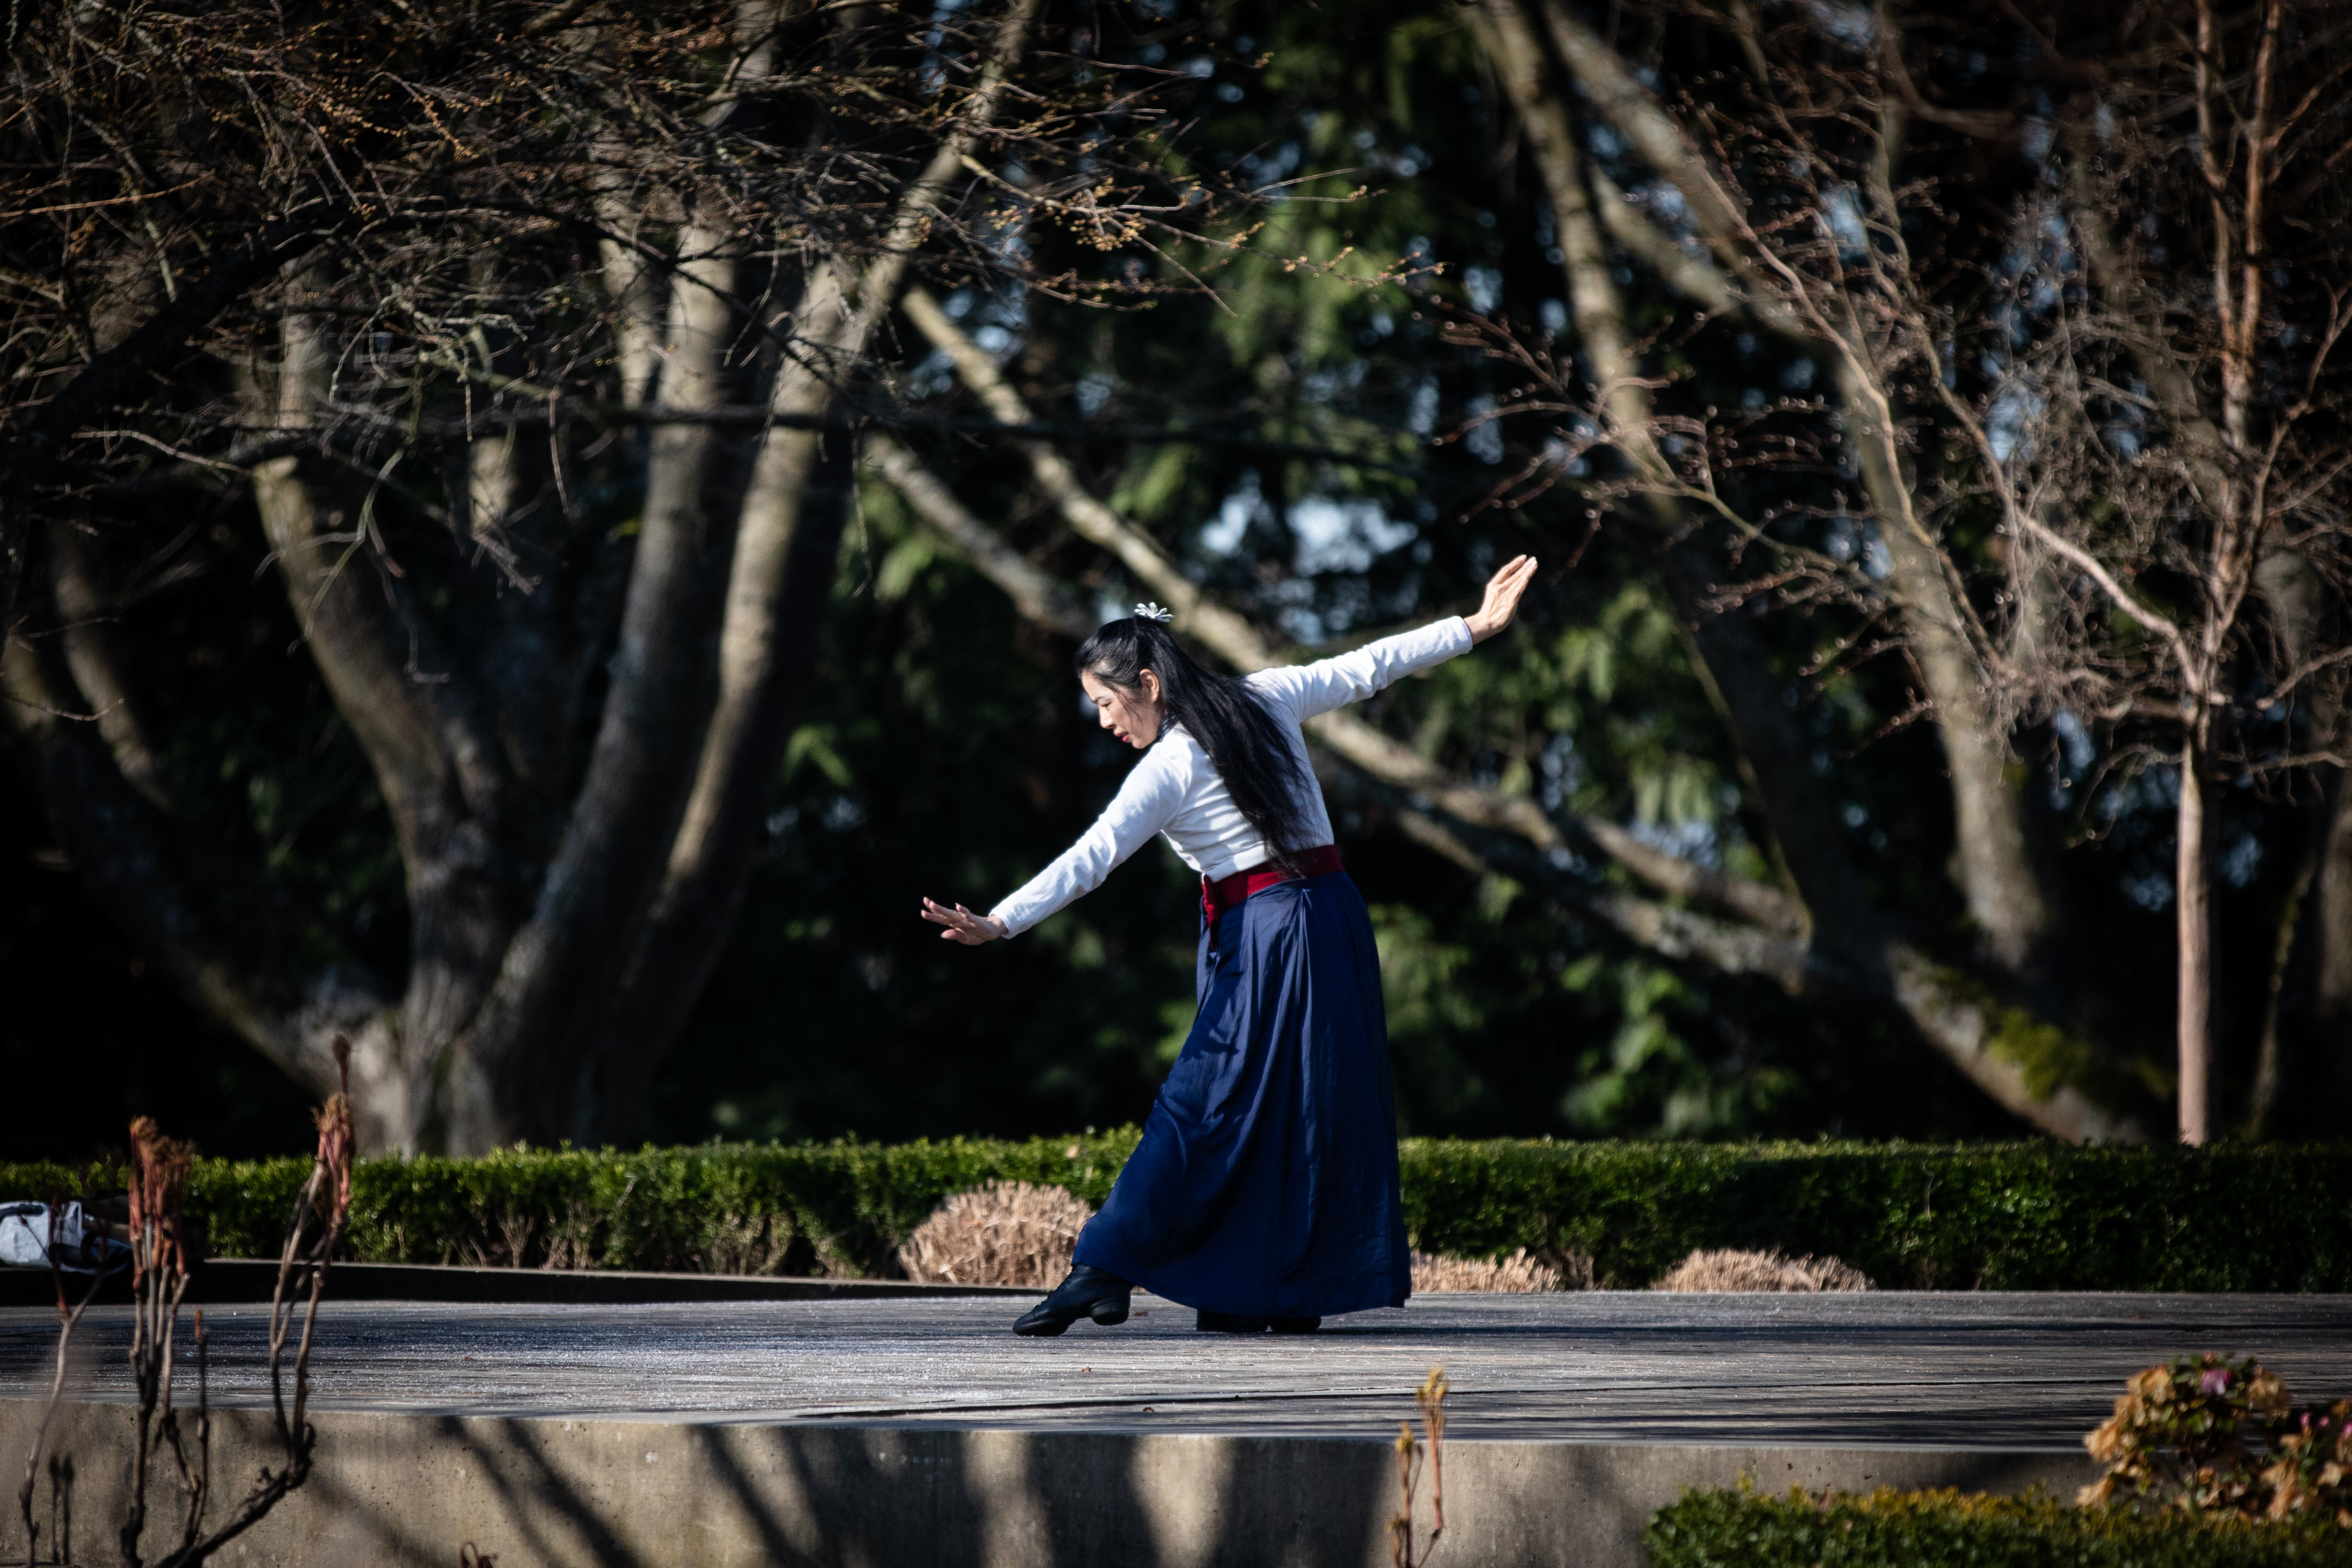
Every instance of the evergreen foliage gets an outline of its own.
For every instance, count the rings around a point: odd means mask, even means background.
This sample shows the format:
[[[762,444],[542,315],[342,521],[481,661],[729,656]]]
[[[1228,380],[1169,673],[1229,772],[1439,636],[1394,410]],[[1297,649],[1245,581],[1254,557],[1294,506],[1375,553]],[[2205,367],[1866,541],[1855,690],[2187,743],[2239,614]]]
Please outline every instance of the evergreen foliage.
[[[1842,1144],[1668,1145],[1406,1140],[1402,1146],[1407,1228],[1417,1249],[1467,1258],[1591,1256],[1596,1285],[1638,1289],[1696,1249],[1736,1246],[1837,1255],[1885,1288],[2208,1291],[2352,1291],[2352,1147],[2076,1148],[2051,1144],[1959,1146]],[[1137,1138],[1130,1129],[1055,1139],[697,1146],[632,1151],[506,1150],[480,1159],[425,1157],[362,1161],[355,1176],[348,1251],[355,1260],[861,1275],[893,1273],[897,1248],[948,1196],[998,1180],[1058,1186],[1098,1207]],[[206,1160],[191,1176],[188,1207],[206,1219],[216,1255],[266,1255],[309,1162]],[[102,1167],[0,1165],[0,1197],[70,1195],[110,1182]]]
[[[2013,1498],[1963,1494],[1954,1490],[1903,1492],[1885,1488],[1866,1496],[1839,1493],[1763,1496],[1748,1490],[1691,1492],[1654,1515],[1643,1536],[1650,1568],[2300,1568],[2352,1563],[2352,1531],[2316,1518],[2256,1524],[2232,1516],[2144,1515],[2080,1510],[2046,1495]]]

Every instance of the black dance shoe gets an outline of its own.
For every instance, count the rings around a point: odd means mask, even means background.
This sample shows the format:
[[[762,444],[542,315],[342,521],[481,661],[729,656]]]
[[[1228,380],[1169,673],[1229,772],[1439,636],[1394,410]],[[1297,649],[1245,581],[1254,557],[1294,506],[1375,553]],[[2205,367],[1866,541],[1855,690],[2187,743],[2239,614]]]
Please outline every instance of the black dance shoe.
[[[1320,1317],[1276,1318],[1270,1319],[1271,1332],[1276,1334],[1310,1334],[1318,1332],[1321,1321]]]
[[[1129,1316],[1131,1283],[1092,1266],[1076,1265],[1056,1290],[1014,1322],[1013,1333],[1027,1336],[1057,1336],[1084,1316],[1101,1325],[1110,1326],[1124,1322]]]
[[[1270,1320],[1263,1316],[1230,1314],[1202,1310],[1197,1312],[1196,1331],[1237,1334],[1255,1334],[1266,1333],[1270,1325]]]

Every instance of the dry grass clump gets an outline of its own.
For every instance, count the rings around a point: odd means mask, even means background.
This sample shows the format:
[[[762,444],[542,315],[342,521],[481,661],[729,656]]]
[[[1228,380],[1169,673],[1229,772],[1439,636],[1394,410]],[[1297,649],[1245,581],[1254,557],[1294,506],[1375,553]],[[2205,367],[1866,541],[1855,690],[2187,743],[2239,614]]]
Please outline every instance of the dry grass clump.
[[[929,1282],[1023,1286],[1051,1289],[1071,1267],[1077,1234],[1095,1211],[1062,1187],[997,1181],[951,1197],[908,1237],[897,1254],[909,1280]]]
[[[1790,1259],[1777,1251],[1722,1249],[1693,1251],[1679,1264],[1647,1287],[1654,1291],[1704,1292],[1866,1291],[1874,1288],[1870,1280],[1858,1270],[1832,1257]]]
[[[1416,1293],[1451,1291],[1508,1293],[1590,1289],[1591,1284],[1591,1260],[1578,1253],[1566,1256],[1564,1269],[1550,1261],[1530,1257],[1524,1248],[1501,1260],[1467,1259],[1415,1252],[1412,1255],[1412,1288]]]

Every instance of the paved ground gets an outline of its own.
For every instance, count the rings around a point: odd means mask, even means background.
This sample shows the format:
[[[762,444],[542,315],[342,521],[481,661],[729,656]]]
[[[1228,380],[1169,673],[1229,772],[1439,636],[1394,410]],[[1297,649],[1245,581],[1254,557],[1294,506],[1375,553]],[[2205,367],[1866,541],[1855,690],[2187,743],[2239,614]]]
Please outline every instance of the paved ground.
[[[1082,1324],[1059,1340],[1021,1341],[1004,1329],[1022,1303],[1001,1299],[585,1307],[331,1303],[322,1313],[315,1400],[321,1408],[464,1415],[1335,1436],[1391,1432],[1426,1369],[1443,1363],[1453,1383],[1453,1437],[1578,1442],[1836,1445],[2071,1449],[2107,1411],[2129,1372],[2172,1354],[2210,1349],[2260,1356],[2300,1399],[2352,1395],[2352,1298],[2006,1294],[1675,1295],[1598,1292],[1522,1296],[1424,1296],[1402,1311],[1358,1313],[1310,1338],[1236,1340],[1194,1333],[1190,1311],[1141,1296],[1137,1317],[1115,1331]],[[259,1308],[211,1308],[211,1389],[215,1404],[266,1403]],[[47,1312],[0,1309],[0,1397],[46,1394],[56,1331]],[[126,1310],[92,1309],[72,1375],[80,1398],[125,1399]]]

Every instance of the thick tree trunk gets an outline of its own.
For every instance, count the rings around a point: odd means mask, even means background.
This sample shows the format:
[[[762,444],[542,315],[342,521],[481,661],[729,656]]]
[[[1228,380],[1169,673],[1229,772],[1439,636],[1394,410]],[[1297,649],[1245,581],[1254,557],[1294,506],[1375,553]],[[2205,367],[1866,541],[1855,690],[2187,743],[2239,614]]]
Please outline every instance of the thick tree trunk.
[[[2343,769],[2315,769],[2294,866],[2280,905],[2255,1068],[2243,1124],[2247,1135],[2258,1140],[2282,1135],[2305,1119],[2301,1113],[2325,1105],[2330,1096],[2310,1078],[2316,987],[2322,978],[2323,962],[2315,944],[2330,894],[2328,878],[2340,873],[2332,862],[2343,806]],[[2274,544],[2255,570],[2256,585],[2291,667],[2301,669],[2319,647],[2336,598],[2309,559],[2295,549]],[[2299,698],[2306,716],[2309,749],[2336,750],[2341,745],[2342,694],[2331,682],[2308,685]]]
[[[505,432],[471,440],[447,466],[455,543],[478,575],[456,582],[444,648],[370,520],[306,444],[341,437],[330,392],[337,351],[320,278],[299,279],[281,315],[278,363],[248,367],[239,382],[257,423],[280,434],[253,475],[253,497],[310,654],[379,783],[408,874],[411,967],[400,1005],[347,965],[247,977],[218,956],[252,939],[172,883],[166,787],[110,652],[104,594],[75,537],[58,533],[50,596],[64,612],[57,640],[9,645],[6,686],[36,718],[16,721],[77,855],[194,998],[309,1082],[325,1082],[328,1041],[349,1033],[366,1145],[478,1152],[516,1136],[604,1138],[624,1132],[648,1075],[691,1007],[738,905],[795,700],[812,680],[855,450],[848,432],[816,428],[865,369],[898,292],[1004,100],[1042,0],[1013,0],[975,73],[961,57],[941,78],[947,132],[867,250],[820,254],[790,311],[752,322],[735,285],[745,239],[719,206],[681,218],[666,192],[639,189],[632,130],[602,137],[593,194],[622,403],[697,415],[742,393],[763,346],[789,332],[770,399],[782,422],[750,453],[713,423],[653,420],[634,546],[585,541],[556,472],[564,523],[526,496],[534,453]],[[315,204],[228,254],[67,383],[0,454],[0,591],[23,563],[18,482],[41,476],[84,419],[341,214]],[[743,47],[703,124],[767,111],[783,20],[805,5],[746,0],[733,17]],[[576,764],[571,754],[599,685],[593,745]],[[307,939],[264,945],[286,963],[320,946]],[[671,257],[651,252],[647,231],[677,227]]]
[[[1674,476],[1650,438],[1651,398],[1631,353],[1626,308],[1602,236],[1605,231],[1710,312],[1746,308],[1784,334],[1801,337],[1861,379],[1848,389],[1849,427],[1886,526],[1915,525],[1906,478],[1878,383],[1861,371],[1869,346],[1823,341],[1821,323],[1805,321],[1759,287],[1743,302],[1722,272],[1681,250],[1583,162],[1566,92],[1556,83],[1544,34],[1595,106],[1679,189],[1716,252],[1736,269],[1746,261],[1746,223],[1693,147],[1601,40],[1555,0],[1486,0],[1470,14],[1521,122],[1554,213],[1579,344],[1620,453],[1655,485],[1652,505],[1665,545],[1664,577],[1693,644],[1696,671],[1726,719],[1782,873],[1802,901],[1819,962],[1807,970],[1818,985],[1825,969],[1841,991],[1862,989],[1905,1013],[1924,1037],[2018,1115],[2069,1135],[2117,1135],[2128,1130],[2069,1088],[2063,1108],[1998,1046],[2024,1031],[1991,1021],[2012,1011],[1897,940],[1870,898],[1763,650],[1744,622],[1709,609],[1713,573],[1702,539],[1681,515]],[[2021,798],[1990,724],[1953,596],[1930,548],[1896,561],[1914,627],[1938,643],[1925,662],[1954,763],[1954,805],[1961,848],[1955,869],[1990,957],[2012,977],[2045,967],[2056,922],[2027,841]],[[1654,920],[1617,922],[1634,939],[1653,943],[1665,932]],[[1690,945],[1717,964],[1736,956],[1728,946]]]
[[[1781,863],[1805,907],[1813,941],[1845,963],[1871,966],[1884,962],[1877,955],[1886,924],[1874,908],[1834,811],[1834,797],[1813,765],[1813,747],[1799,728],[1766,649],[1750,626],[1735,615],[1716,612],[1706,602],[1715,581],[1707,561],[1694,542],[1674,546],[1664,571],[1679,617],[1689,630],[1702,676],[1717,703]]]
[[[411,966],[398,1031],[382,1046],[355,1040],[352,1070],[370,1145],[416,1149],[431,1135],[446,1048],[473,1015],[512,927],[513,873],[500,838],[507,780],[494,730],[480,712],[474,687],[383,567],[359,519],[322,504],[299,457],[286,455],[256,469],[254,498],[310,653],[381,787],[405,866]],[[322,324],[298,306],[322,279],[298,278],[284,319],[274,398],[254,411],[286,430],[314,424],[328,403],[334,350]],[[264,401],[264,378],[257,372],[248,400]]]
[[[2008,740],[1992,719],[1958,591],[1948,576],[1942,553],[1913,506],[1894,434],[1893,409],[1885,387],[1864,371],[1857,349],[1842,357],[1839,376],[1851,448],[1856,454],[1892,568],[1888,578],[1903,605],[1905,627],[1943,742],[1954,815],[1956,879],[1985,953],[2011,973],[2033,982],[2050,978],[2058,931],[2055,904],[2033,852],[2022,799],[2023,768],[2012,766]]]
[[[1665,544],[1663,573],[1679,618],[1693,638],[1700,679],[1719,704],[1771,838],[1768,847],[1801,900],[1813,935],[1849,962],[1874,965],[1876,922],[1803,743],[1780,699],[1767,654],[1744,622],[1714,612],[1705,602],[1713,580],[1701,541],[1677,503],[1661,494],[1650,507]],[[1649,434],[1654,407],[1632,350],[1626,305],[1614,274],[1563,87],[1556,81],[1536,23],[1517,0],[1488,0],[1471,14],[1521,122],[1553,213],[1577,340],[1627,460],[1656,481],[1672,478]]]

